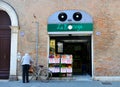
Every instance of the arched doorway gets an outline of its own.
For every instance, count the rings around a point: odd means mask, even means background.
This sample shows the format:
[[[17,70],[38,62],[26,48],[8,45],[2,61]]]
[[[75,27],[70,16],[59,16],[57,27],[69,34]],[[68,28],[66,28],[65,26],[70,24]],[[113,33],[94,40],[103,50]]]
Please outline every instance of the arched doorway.
[[[11,29],[8,27],[12,24],[11,23],[9,16],[5,11],[1,10],[0,11],[0,79],[8,79],[9,77],[10,63],[10,49],[11,35]]]
[[[3,49],[2,47],[1,51],[2,53],[4,49],[9,49],[9,53],[7,54],[9,54],[9,58],[10,58],[8,62],[10,64],[5,63],[8,65],[9,65],[9,69],[8,70],[7,75],[10,75],[5,77],[4,75],[6,74],[4,71],[3,77],[0,78],[0,79],[3,78],[13,80],[15,80],[17,76],[17,60],[16,62],[17,58],[17,50],[18,36],[18,28],[19,30],[18,21],[17,15],[16,13],[12,6],[7,3],[3,1],[0,1],[0,10],[2,10],[4,14],[6,14],[8,19],[9,19],[10,22],[8,23],[5,22],[6,19],[1,21],[1,23],[4,23],[2,22],[6,23],[7,27],[7,29],[4,29],[2,28],[1,30],[3,29],[3,30],[4,32],[5,30],[8,32],[6,33],[10,32],[8,33],[10,34],[7,34],[10,40],[11,41],[7,40],[8,41],[10,42],[8,42],[3,43],[3,39],[1,42],[1,44],[4,44],[7,43],[7,47],[8,45],[9,47]],[[2,55],[1,59],[2,58],[5,58],[6,60],[6,55]],[[0,34],[1,36],[5,36],[6,32],[5,34],[1,33],[3,34]],[[2,25],[0,26],[4,26],[4,24],[0,24]],[[1,57],[1,52],[0,55]],[[4,62],[6,62],[5,60]],[[9,43],[9,46],[8,44]]]

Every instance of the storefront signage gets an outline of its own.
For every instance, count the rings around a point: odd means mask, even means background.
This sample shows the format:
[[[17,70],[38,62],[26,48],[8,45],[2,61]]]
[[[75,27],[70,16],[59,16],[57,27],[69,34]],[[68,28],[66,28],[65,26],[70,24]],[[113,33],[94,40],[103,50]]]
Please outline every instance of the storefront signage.
[[[83,23],[79,24],[48,24],[48,32],[59,32],[72,31],[93,31],[93,24],[91,23]]]
[[[47,26],[48,34],[65,34],[70,33],[68,34],[77,33],[87,33],[85,32],[90,33],[94,32],[93,31],[93,20],[91,16],[91,14],[90,16],[87,12],[80,10],[61,10],[63,11],[58,11],[53,14],[50,16],[49,15],[48,22]]]

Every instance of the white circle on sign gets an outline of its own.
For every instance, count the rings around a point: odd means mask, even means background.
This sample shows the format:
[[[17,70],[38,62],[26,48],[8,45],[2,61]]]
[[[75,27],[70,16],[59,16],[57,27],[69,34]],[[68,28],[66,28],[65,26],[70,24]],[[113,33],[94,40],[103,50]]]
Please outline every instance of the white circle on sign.
[[[71,25],[69,25],[68,28],[70,30],[74,27]]]

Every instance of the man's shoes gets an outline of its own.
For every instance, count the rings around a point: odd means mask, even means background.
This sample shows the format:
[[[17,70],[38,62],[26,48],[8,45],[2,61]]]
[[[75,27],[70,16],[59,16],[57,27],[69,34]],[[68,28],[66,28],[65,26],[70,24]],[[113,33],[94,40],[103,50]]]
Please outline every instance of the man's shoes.
[[[29,83],[29,81],[26,82]]]

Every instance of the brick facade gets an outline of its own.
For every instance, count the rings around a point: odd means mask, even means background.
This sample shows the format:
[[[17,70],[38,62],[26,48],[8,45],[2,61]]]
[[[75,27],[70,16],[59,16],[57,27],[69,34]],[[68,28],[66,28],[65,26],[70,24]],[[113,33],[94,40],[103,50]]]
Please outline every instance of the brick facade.
[[[93,70],[94,76],[119,76],[120,74],[120,48],[120,42],[119,44],[120,36],[119,38],[120,32],[120,23],[119,25],[120,19],[120,4],[119,6],[120,1],[118,0],[71,0],[28,0],[3,0],[6,2],[10,4],[15,10],[18,16],[19,20],[19,28],[20,26],[18,41],[18,52],[21,52],[22,54],[26,52],[30,52],[33,58],[35,59],[36,55],[36,46],[35,48],[36,42],[36,21],[39,22],[39,41],[38,45],[39,59],[39,63],[47,66],[48,47],[49,45],[49,36],[47,32],[47,23],[48,17],[54,13],[55,12],[60,10],[64,10],[73,9],[86,11],[88,13],[93,17],[94,24],[93,43],[94,50],[93,57]]]

